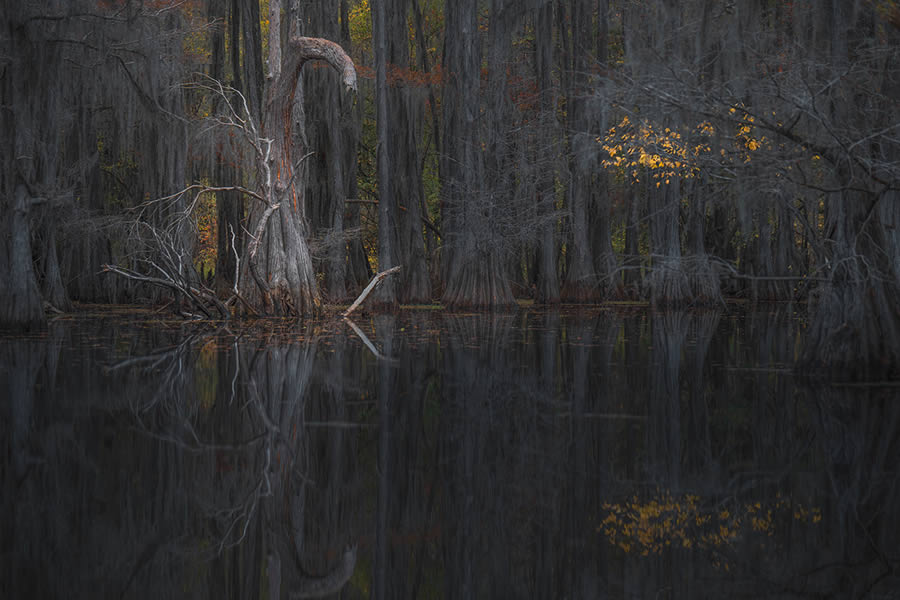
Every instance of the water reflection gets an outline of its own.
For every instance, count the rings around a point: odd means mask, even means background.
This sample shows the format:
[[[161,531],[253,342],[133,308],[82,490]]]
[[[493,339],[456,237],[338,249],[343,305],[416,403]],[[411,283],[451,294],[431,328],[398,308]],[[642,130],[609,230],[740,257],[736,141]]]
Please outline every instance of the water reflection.
[[[572,313],[530,311],[501,315],[446,315],[414,312],[360,319],[352,327],[339,321],[301,327],[275,322],[233,331],[107,319],[56,322],[45,337],[0,340],[0,393],[8,398],[0,415],[7,450],[2,466],[4,484],[0,594],[4,597],[394,598],[573,597],[853,596],[886,597],[898,590],[900,396],[889,386],[815,386],[792,377],[790,368],[804,331],[792,314],[622,313],[595,310]]]

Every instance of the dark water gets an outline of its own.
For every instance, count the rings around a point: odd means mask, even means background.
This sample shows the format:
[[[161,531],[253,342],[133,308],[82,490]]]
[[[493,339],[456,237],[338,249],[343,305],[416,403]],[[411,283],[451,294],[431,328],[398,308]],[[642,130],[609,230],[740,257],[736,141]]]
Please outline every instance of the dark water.
[[[47,335],[25,339],[0,338],[0,426],[4,439],[0,587],[1,598],[295,598],[310,594],[349,598],[898,598],[900,588],[900,387],[815,385],[791,374],[791,362],[803,337],[802,323],[786,312],[743,315],[591,312],[561,314],[524,310],[515,315],[485,316],[411,312],[357,320],[380,359],[345,322],[335,321],[308,327],[278,322],[231,330],[114,317],[56,321]]]

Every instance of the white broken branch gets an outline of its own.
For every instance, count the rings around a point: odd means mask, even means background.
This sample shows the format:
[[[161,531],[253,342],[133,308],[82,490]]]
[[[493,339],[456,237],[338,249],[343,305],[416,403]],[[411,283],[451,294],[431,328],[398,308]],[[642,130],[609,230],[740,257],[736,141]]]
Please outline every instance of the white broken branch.
[[[370,282],[350,307],[342,313],[343,318],[349,316],[366,298],[380,281],[389,275],[400,270],[401,266],[396,266],[381,272],[374,276]]]

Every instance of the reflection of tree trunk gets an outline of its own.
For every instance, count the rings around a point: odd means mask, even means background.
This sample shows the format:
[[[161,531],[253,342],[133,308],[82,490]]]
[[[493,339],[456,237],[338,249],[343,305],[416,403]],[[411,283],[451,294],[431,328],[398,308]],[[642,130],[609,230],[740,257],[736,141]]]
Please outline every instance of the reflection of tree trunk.
[[[788,400],[795,397],[792,379],[786,374],[777,373],[779,368],[784,368],[794,361],[795,323],[788,310],[777,310],[773,312],[748,315],[748,335],[754,332],[757,347],[756,366],[760,371],[756,378],[756,397],[754,401],[753,427],[754,435],[754,457],[759,471],[775,471],[785,468],[793,460],[792,451],[797,416],[795,403]]]
[[[653,351],[651,355],[650,391],[647,433],[647,446],[651,472],[655,480],[672,489],[678,489],[681,482],[682,443],[680,377],[681,354],[690,321],[686,313],[679,311],[652,315]]]
[[[378,445],[378,473],[376,517],[376,545],[374,575],[374,597],[379,600],[395,597],[393,585],[402,586],[403,582],[388,581],[389,566],[388,562],[389,548],[388,523],[392,512],[390,504],[391,496],[392,459],[391,455],[392,429],[392,410],[395,392],[393,382],[395,368],[386,360],[382,360],[379,366],[378,381],[378,406],[379,422]],[[379,316],[376,320],[376,325],[382,344],[382,354],[389,358],[393,353],[393,339],[395,324],[395,316]]]
[[[44,344],[32,342],[27,344],[22,342],[14,352],[11,346],[0,345],[0,364],[6,365],[3,371],[5,382],[0,378],[0,383],[6,383],[0,389],[5,389],[4,397],[9,401],[11,429],[10,441],[13,467],[16,484],[22,480],[31,461],[28,448],[32,437],[31,423],[34,401],[36,381],[45,357]]]
[[[588,486],[589,429],[586,414],[595,408],[594,398],[601,394],[595,394],[592,385],[593,366],[590,361],[594,343],[594,331],[596,320],[585,314],[567,327],[567,339],[571,345],[572,375],[571,402],[568,437],[566,505],[563,521],[565,534],[564,539],[570,540],[561,554],[567,570],[576,581],[570,582],[573,590],[582,591],[579,580],[586,568],[586,549],[590,546],[582,519],[590,500],[592,492]],[[605,348],[598,348],[598,352],[605,352]]]
[[[685,373],[688,380],[689,393],[686,404],[684,440],[689,440],[685,447],[685,469],[690,475],[703,473],[705,477],[712,477],[711,467],[714,460],[712,452],[712,443],[710,429],[710,414],[706,392],[705,361],[708,348],[721,316],[718,311],[703,311],[690,316],[688,341],[685,354]]]
[[[510,329],[512,319],[504,314],[481,317],[445,317],[446,337],[442,344],[444,382],[441,406],[441,449],[439,463],[442,468],[444,553],[446,596],[456,598],[523,596],[522,583],[511,578],[510,563],[514,561],[516,552],[525,550],[510,542],[510,536],[516,534],[510,522],[515,514],[514,498],[502,492],[513,479],[518,458],[514,440],[516,410],[510,400],[522,397],[515,391],[523,384],[510,365]],[[493,573],[491,578],[482,577],[485,572]]]
[[[900,487],[896,482],[896,459],[900,442],[900,405],[893,390],[879,387],[858,388],[812,385],[802,385],[800,390],[814,417],[814,455],[824,462],[810,488],[828,491],[833,497],[828,510],[823,510],[823,520],[828,526],[827,539],[814,556],[807,572],[820,574],[814,581],[823,589],[842,589],[850,597],[887,597],[896,591],[899,580],[897,576],[896,538],[900,533],[900,519],[896,508],[900,498]]]

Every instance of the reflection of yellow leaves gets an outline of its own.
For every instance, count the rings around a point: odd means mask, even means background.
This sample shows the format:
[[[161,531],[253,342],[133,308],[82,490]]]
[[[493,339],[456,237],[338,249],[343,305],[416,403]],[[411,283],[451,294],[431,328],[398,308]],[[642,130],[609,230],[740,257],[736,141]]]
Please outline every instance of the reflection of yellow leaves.
[[[698,496],[688,495],[677,497],[666,491],[644,501],[635,496],[626,502],[603,505],[606,515],[597,531],[603,534],[609,542],[627,553],[633,550],[644,556],[661,553],[665,548],[674,547],[689,549],[712,549],[732,544],[748,535],[762,535],[764,539],[774,536],[776,531],[776,512],[791,514],[810,523],[818,523],[822,519],[820,509],[809,510],[787,498],[780,497],[764,507],[761,501],[744,505],[735,505],[729,508],[703,509]]]

